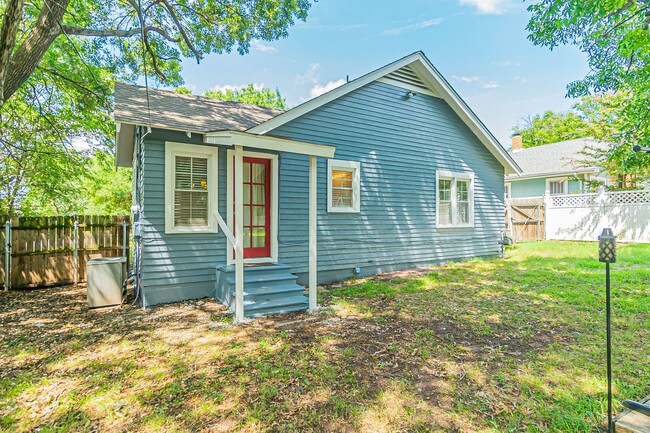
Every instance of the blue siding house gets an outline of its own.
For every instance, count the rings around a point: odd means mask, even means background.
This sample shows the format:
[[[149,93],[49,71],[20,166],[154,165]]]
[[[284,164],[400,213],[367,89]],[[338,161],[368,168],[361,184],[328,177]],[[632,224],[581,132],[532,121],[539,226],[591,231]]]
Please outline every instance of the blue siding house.
[[[250,316],[317,308],[316,287],[320,283],[467,258],[497,256],[504,209],[504,175],[519,172],[517,164],[422,53],[418,51],[285,112],[245,104],[179,94],[117,83],[115,91],[115,119],[117,127],[116,164],[134,167],[134,220],[136,288],[142,306],[209,296],[215,297],[233,310],[238,321]]]
[[[526,198],[542,198],[547,192],[551,195],[560,195],[584,193],[589,191],[591,182],[595,182],[608,185],[613,182],[602,168],[583,162],[589,158],[583,153],[591,149],[605,150],[608,144],[589,138],[582,138],[553,143],[530,148],[523,148],[522,135],[514,135],[512,139],[511,155],[521,170],[521,174],[510,174],[505,177],[506,196],[513,199]]]

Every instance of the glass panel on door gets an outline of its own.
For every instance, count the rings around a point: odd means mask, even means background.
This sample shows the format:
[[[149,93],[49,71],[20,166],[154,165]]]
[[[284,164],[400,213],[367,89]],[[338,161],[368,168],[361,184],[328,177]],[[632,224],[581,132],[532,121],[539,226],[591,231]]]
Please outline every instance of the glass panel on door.
[[[271,160],[261,158],[243,157],[243,188],[244,232],[244,258],[270,257],[270,176]]]

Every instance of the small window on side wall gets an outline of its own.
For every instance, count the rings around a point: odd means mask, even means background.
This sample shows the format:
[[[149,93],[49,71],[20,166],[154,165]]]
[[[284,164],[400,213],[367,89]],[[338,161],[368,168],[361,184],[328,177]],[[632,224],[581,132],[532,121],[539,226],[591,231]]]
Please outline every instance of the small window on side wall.
[[[439,228],[470,227],[474,226],[474,173],[457,173],[445,171],[436,171],[436,178],[437,193],[436,198],[436,226]]]
[[[360,212],[360,163],[352,161],[328,160],[328,204],[327,208],[328,212],[349,213],[356,213]]]
[[[551,195],[562,195],[567,194],[567,187],[568,183],[566,178],[557,178],[555,179],[547,179],[546,183],[546,187],[550,194]]]
[[[165,148],[165,233],[212,233],[217,231],[216,220],[212,214],[216,201],[217,187],[216,183],[217,151],[215,147],[174,143],[167,142]]]

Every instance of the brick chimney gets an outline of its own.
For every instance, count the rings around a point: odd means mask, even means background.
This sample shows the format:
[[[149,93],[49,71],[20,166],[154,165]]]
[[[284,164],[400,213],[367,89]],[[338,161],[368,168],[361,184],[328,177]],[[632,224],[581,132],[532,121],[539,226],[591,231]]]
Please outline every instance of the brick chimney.
[[[521,151],[523,147],[523,140],[521,135],[520,134],[516,134],[511,137],[512,143],[512,151],[513,153]]]

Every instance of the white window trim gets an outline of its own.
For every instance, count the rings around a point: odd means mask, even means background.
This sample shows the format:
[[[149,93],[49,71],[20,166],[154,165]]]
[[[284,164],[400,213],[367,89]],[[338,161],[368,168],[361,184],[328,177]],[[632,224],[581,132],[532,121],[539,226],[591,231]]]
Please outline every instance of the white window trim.
[[[474,181],[475,175],[471,172],[455,172],[439,170],[436,171],[435,194],[435,198],[436,228],[474,228],[474,208],[475,204],[474,199]],[[438,192],[439,182],[442,179],[452,179],[451,186],[452,224],[441,224],[439,220],[439,196]],[[469,223],[456,223],[457,215],[457,201],[456,180],[465,180],[469,181],[468,189],[469,209]]]
[[[331,159],[327,159],[327,213],[360,213],[360,186],[361,164],[357,161],[347,161]],[[332,206],[332,170],[353,171],[353,177],[352,188],[353,192],[352,197],[352,206],[348,207]]]
[[[546,178],[546,190],[550,192],[550,183],[553,182],[562,182],[563,188],[562,186],[563,190],[562,193],[556,194],[550,194],[553,195],[567,195],[568,193],[568,177],[557,177],[555,178]]]
[[[504,198],[507,200],[512,198],[512,184],[508,182],[504,184]]]
[[[165,234],[172,234],[201,233],[217,233],[218,229],[218,224],[214,214],[218,201],[218,186],[217,182],[218,178],[217,172],[218,168],[218,151],[216,147],[203,145],[195,145],[173,142],[165,142]],[[174,227],[174,188],[175,168],[174,161],[176,156],[184,156],[206,158],[208,159],[208,225],[196,227]]]
[[[278,200],[279,170],[278,155],[258,152],[252,152],[244,151],[243,155],[249,157],[271,160],[271,257],[247,258],[244,259],[244,263],[248,264],[261,263],[278,263]],[[233,181],[234,172],[233,167],[233,162],[234,150],[228,150],[227,153],[227,223],[230,230],[234,232],[234,218]],[[233,256],[233,244],[227,239],[226,257],[228,265],[236,263]]]

